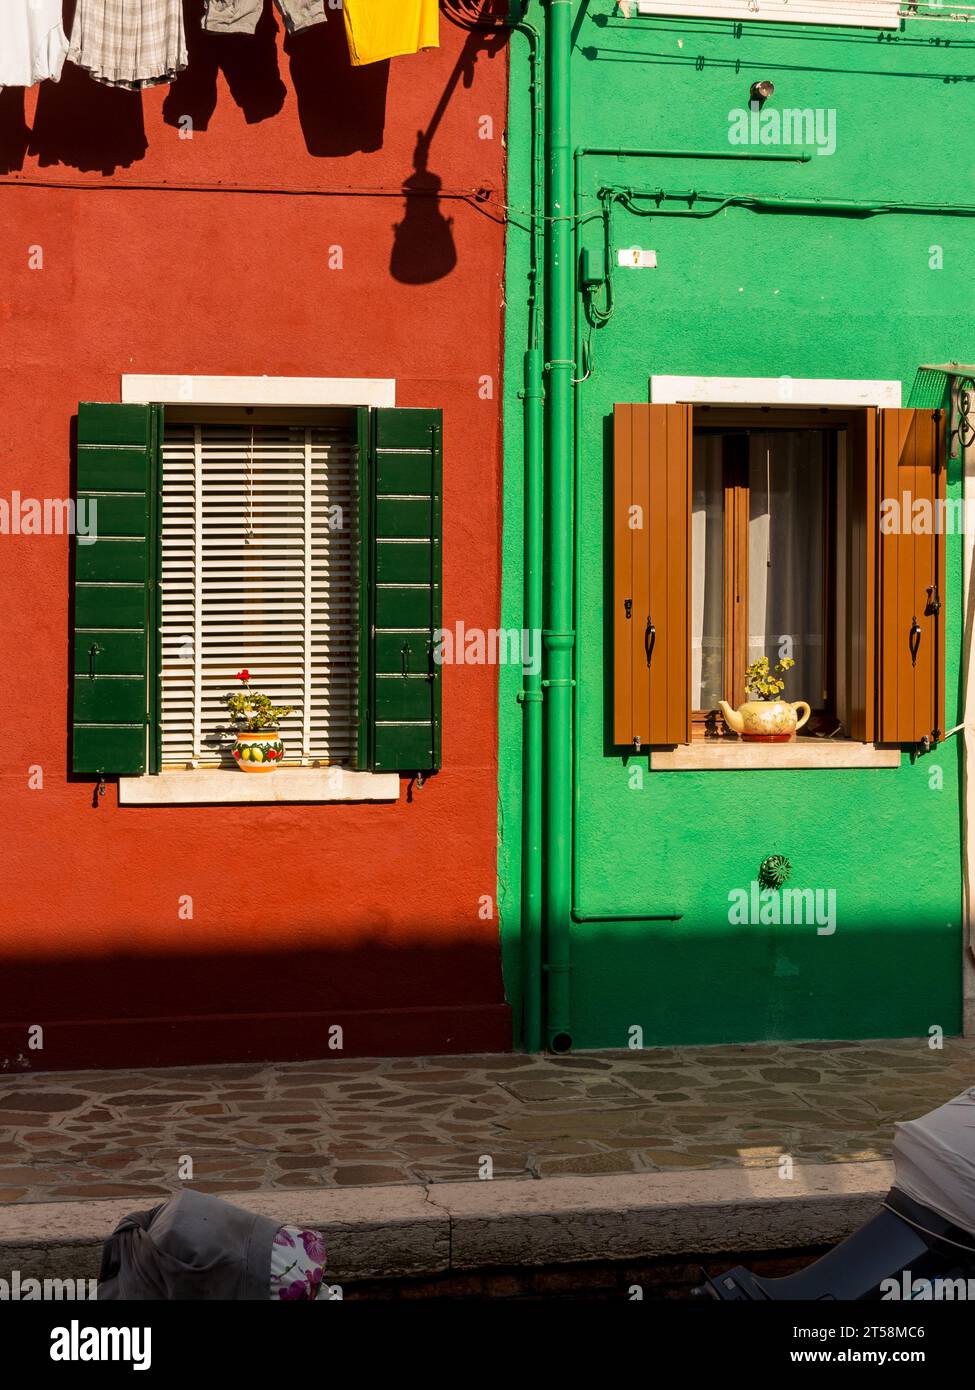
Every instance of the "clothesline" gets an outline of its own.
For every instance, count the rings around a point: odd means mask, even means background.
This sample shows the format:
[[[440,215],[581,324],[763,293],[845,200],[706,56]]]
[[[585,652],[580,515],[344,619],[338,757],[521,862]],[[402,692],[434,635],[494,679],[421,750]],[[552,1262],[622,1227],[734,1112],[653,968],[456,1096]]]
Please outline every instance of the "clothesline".
[[[0,7],[0,92],[6,86],[29,87],[43,81],[59,81],[65,61],[75,63],[101,84],[135,91],[173,81],[189,65],[182,0],[78,0],[70,35],[66,34],[62,22],[62,0],[2,0]],[[376,0],[343,0],[341,8],[351,63],[357,67],[439,46],[439,0],[399,0],[393,7]],[[212,34],[254,36],[266,0],[204,0],[202,28]],[[339,17],[329,0],[273,0],[289,34],[297,34]]]

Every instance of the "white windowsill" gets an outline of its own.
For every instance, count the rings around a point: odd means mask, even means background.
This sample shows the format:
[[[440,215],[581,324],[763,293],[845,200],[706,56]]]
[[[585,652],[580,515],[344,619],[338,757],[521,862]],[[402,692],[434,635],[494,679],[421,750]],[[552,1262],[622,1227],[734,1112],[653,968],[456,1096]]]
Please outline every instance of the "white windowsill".
[[[396,773],[382,774],[354,771],[340,767],[309,768],[301,767],[281,767],[268,774],[246,774],[235,768],[180,770],[119,780],[119,803],[123,805],[168,805],[257,803],[398,801],[400,792],[400,778]]]
[[[755,769],[895,768],[900,766],[902,751],[898,748],[881,748],[872,743],[812,738],[797,738],[794,742],[785,744],[761,744],[728,739],[698,740],[671,750],[651,750],[651,770],[664,771],[740,770]]]

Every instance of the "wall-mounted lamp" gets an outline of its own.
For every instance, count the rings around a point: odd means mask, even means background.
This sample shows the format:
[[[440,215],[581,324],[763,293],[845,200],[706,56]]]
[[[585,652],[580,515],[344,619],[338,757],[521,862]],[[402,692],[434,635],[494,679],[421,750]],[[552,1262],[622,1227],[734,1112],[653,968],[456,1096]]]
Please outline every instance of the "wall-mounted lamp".
[[[761,107],[764,103],[774,92],[774,84],[768,80],[762,80],[752,83],[750,90],[750,102]]]

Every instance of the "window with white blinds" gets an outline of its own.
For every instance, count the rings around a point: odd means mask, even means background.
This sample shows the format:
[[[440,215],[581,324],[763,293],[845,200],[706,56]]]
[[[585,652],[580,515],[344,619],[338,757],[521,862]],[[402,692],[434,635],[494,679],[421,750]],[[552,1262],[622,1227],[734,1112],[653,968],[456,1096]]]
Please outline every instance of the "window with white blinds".
[[[276,704],[295,706],[281,726],[288,763],[317,764],[350,762],[354,751],[357,710],[357,451],[350,431],[329,425],[227,422],[191,424],[166,421],[162,453],[161,617],[162,629],[161,704],[162,766],[193,767],[229,763],[234,733],[222,696],[241,687],[235,673],[249,669],[253,689],[267,692]]]

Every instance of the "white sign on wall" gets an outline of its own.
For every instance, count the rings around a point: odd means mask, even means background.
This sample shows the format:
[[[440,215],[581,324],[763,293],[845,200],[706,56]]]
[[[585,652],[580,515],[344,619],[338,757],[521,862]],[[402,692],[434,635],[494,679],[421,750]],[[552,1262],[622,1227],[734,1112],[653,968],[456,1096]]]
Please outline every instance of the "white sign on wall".
[[[655,250],[642,248],[635,246],[618,250],[618,263],[619,267],[638,268],[657,268],[657,254]]]

